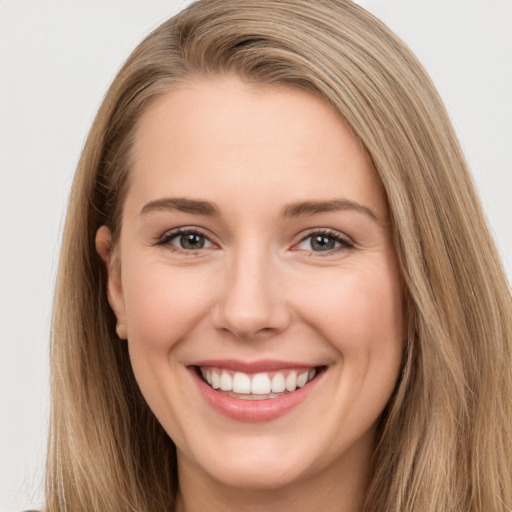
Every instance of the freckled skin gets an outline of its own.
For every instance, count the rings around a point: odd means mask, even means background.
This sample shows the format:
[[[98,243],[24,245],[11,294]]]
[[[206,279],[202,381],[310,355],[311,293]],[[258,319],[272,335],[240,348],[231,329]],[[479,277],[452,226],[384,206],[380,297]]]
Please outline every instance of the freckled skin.
[[[109,269],[109,301],[126,336],[135,376],[152,410],[177,446],[180,474],[180,502],[186,510],[282,510],[285,505],[298,510],[357,510],[361,501],[373,446],[375,425],[396,384],[406,334],[401,283],[391,237],[385,196],[371,163],[342,121],[318,98],[296,89],[248,86],[234,77],[193,82],[167,94],[147,110],[136,132],[132,181],[125,203],[119,245],[110,253],[108,228],[100,228],[96,244]],[[240,423],[213,410],[204,400],[186,367],[193,361],[226,358],[245,360],[275,359],[327,366],[320,382],[304,402],[276,420],[260,423]],[[336,199],[350,200],[371,209],[378,220],[351,208],[283,219],[282,209],[291,202]],[[166,196],[208,201],[216,205],[220,215],[212,216],[162,209],[140,214],[145,204]],[[311,235],[326,230],[351,243],[351,248],[337,242],[324,252],[311,245]],[[199,233],[203,249],[183,248],[183,238],[163,236],[184,227]]]

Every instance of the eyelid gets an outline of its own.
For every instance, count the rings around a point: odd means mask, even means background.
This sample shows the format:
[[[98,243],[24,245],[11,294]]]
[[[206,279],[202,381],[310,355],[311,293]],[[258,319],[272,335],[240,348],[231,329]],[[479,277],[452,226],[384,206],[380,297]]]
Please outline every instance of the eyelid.
[[[353,249],[355,245],[351,238],[341,232],[338,231],[331,228],[312,228],[303,233],[302,233],[299,241],[295,243],[292,249],[298,251],[300,250],[309,252],[321,256],[326,256],[340,251]],[[301,249],[295,248],[301,243],[314,235],[322,235],[333,239],[340,244],[340,246],[326,251],[316,251],[305,249]]]
[[[195,250],[185,250],[175,246],[170,245],[169,242],[173,239],[181,235],[190,234],[198,234],[204,237],[210,243],[217,248],[219,244],[215,242],[212,236],[203,229],[197,226],[183,226],[181,227],[175,228],[166,231],[161,235],[156,238],[154,245],[159,246],[164,246],[174,252],[178,252],[190,254],[194,254],[203,249],[209,249],[212,247],[208,247]]]
[[[346,251],[354,248],[355,245],[351,238],[341,232],[331,228],[311,228],[301,234],[300,239],[292,245],[291,250],[296,251],[303,251],[316,254],[318,256],[327,256],[340,251]],[[212,235],[204,229],[197,226],[181,226],[164,232],[164,233],[156,238],[154,245],[159,246],[167,247],[170,251],[189,254],[187,255],[196,254],[200,251],[206,249],[211,249],[211,247],[205,247],[195,250],[187,250],[168,244],[171,240],[181,235],[188,234],[198,234],[205,237],[208,242],[218,249],[220,243],[217,243]],[[317,251],[297,248],[298,245],[314,235],[322,235],[333,239],[340,244],[338,247],[324,251]]]

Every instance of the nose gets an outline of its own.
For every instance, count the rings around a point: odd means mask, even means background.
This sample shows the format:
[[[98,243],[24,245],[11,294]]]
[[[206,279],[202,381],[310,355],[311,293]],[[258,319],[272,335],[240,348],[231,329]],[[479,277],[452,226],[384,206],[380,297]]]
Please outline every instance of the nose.
[[[274,336],[284,331],[290,323],[290,313],[286,299],[286,293],[283,281],[271,257],[260,252],[246,251],[233,258],[227,267],[224,282],[219,292],[218,299],[212,311],[214,327],[218,330],[244,340],[267,338]]]

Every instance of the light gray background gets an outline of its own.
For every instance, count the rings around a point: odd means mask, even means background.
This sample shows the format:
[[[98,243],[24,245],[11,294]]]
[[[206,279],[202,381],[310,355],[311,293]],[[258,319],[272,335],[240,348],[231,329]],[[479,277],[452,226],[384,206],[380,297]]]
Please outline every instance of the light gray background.
[[[123,60],[148,31],[189,2],[184,0],[0,0],[0,117],[1,121],[0,182],[0,316],[0,511],[16,512],[41,503],[48,406],[47,340],[59,241],[71,179],[86,134],[103,95]],[[361,4],[382,19],[405,40],[427,68],[446,103],[467,156],[508,272],[512,277],[512,199],[512,0],[359,0]]]

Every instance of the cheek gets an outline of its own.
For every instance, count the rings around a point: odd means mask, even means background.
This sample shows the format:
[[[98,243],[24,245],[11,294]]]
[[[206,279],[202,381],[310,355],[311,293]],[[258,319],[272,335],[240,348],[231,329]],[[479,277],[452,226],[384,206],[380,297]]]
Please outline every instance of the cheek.
[[[392,342],[398,339],[400,344],[405,337],[404,326],[402,293],[397,279],[382,273],[372,273],[364,271],[347,271],[335,276],[326,276],[322,279],[317,279],[307,285],[308,294],[304,296],[303,307],[305,315],[326,338],[342,352],[347,348],[358,349],[370,348],[373,344],[380,345],[386,340]]]
[[[155,263],[146,261],[139,263],[132,260],[126,262],[122,270],[127,277],[123,286],[125,301],[129,351],[132,367],[140,389],[152,411],[173,439],[184,439],[186,435],[182,428],[184,418],[190,413],[183,398],[184,384],[181,379],[180,362],[175,356],[179,345],[204,317],[210,309],[211,299],[211,281],[198,269],[191,270],[175,269],[160,262]]]
[[[192,270],[174,269],[161,263],[153,265],[146,263],[142,265],[131,265],[124,269],[126,274],[129,278],[123,285],[125,301],[128,336],[131,343],[142,344],[148,349],[155,350],[168,350],[196,325],[205,312],[209,310],[211,302],[211,276],[204,275],[199,269]]]
[[[336,279],[317,281],[316,285],[308,288],[313,291],[308,296],[307,311],[304,315],[308,322],[339,354],[339,365],[335,365],[338,381],[331,403],[339,404],[338,408],[329,407],[325,412],[325,418],[330,417],[333,425],[351,425],[354,433],[361,433],[374,424],[389,400],[397,381],[402,360],[405,339],[403,299],[398,277],[384,272],[357,271],[352,268],[350,272],[340,274]]]
[[[350,401],[355,412],[359,403],[372,404],[367,411],[370,416],[380,414],[395,386],[401,364],[406,334],[404,326],[404,314],[402,292],[397,273],[380,271],[367,267],[345,269],[333,275],[325,277],[309,284],[307,298],[304,302],[303,316],[307,321],[337,352],[341,363],[337,368],[339,372],[341,398],[335,398],[344,401]]]

